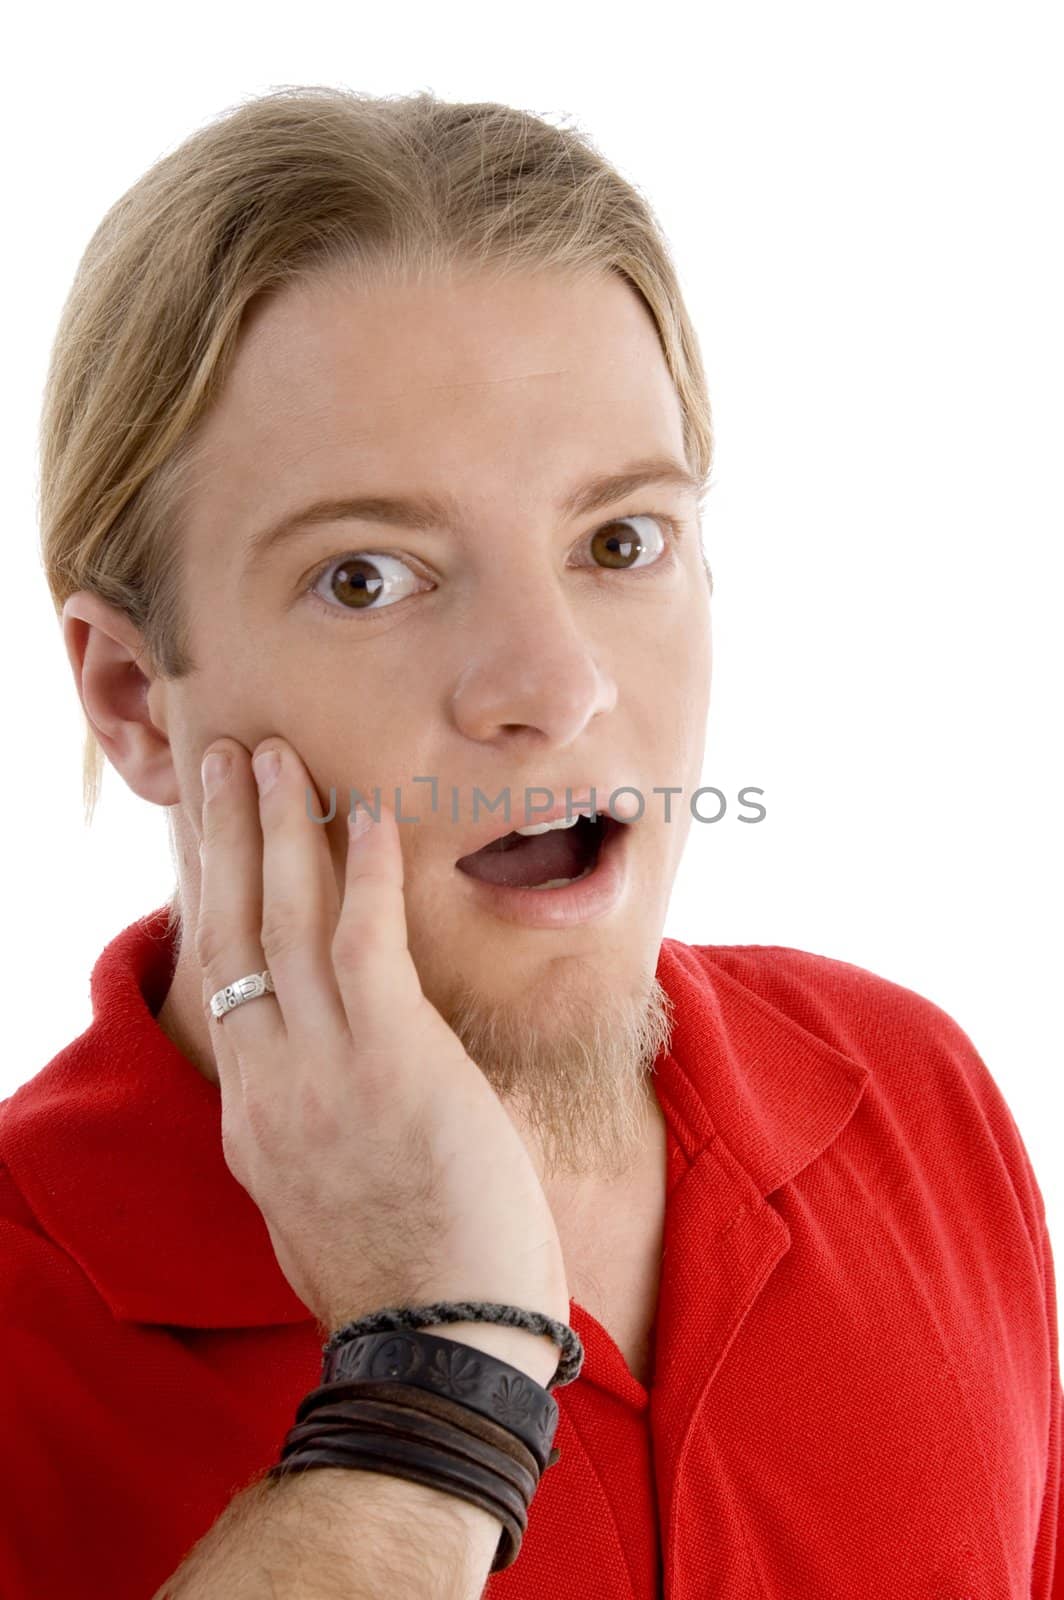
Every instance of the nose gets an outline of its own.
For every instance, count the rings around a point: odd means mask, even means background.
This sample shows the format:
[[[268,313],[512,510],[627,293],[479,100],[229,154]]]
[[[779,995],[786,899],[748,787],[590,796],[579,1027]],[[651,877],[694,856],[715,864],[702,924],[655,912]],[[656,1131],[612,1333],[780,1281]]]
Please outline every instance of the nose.
[[[515,604],[512,577],[505,596],[494,592],[480,594],[469,635],[473,642],[452,694],[452,710],[457,728],[467,737],[484,743],[523,734],[561,748],[574,742],[594,717],[611,711],[617,703],[617,682],[600,660],[595,641],[589,637],[581,614],[554,575],[536,576],[525,571],[519,588],[520,602]]]

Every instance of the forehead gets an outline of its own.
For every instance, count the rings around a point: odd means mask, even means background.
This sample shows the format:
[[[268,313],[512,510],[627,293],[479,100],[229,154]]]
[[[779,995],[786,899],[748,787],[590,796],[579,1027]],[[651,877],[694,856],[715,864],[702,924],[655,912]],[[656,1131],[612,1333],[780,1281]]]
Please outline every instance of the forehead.
[[[496,277],[471,271],[422,281],[358,283],[340,273],[295,285],[260,301],[249,313],[227,381],[199,433],[195,481],[207,499],[252,520],[309,491],[348,494],[364,488],[454,486],[462,474],[474,474],[486,495],[523,484],[530,493],[660,448],[682,452],[682,415],[651,316],[637,294],[612,272],[578,277],[553,271]]]

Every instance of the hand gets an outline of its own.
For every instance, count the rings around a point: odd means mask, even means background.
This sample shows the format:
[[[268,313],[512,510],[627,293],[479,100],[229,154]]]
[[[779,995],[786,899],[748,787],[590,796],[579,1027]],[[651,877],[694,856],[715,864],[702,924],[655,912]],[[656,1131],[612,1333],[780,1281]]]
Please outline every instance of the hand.
[[[308,818],[305,791],[318,792],[293,746],[273,736],[255,748],[280,751],[280,770],[272,788],[258,796],[249,754],[235,739],[215,739],[207,749],[230,754],[230,773],[203,806],[202,883],[196,942],[222,1100],[222,1145],[227,1165],[263,1214],[281,1270],[301,1300],[329,1330],[377,1309],[443,1300],[490,1300],[517,1305],[568,1322],[570,1302],[556,1224],[525,1145],[488,1081],[423,992],[407,944],[401,848],[394,813],[381,803],[381,820],[348,842],[342,906],[324,826]],[[229,982],[268,967],[277,993],[246,1002],[217,1021],[209,1012],[210,996]]]

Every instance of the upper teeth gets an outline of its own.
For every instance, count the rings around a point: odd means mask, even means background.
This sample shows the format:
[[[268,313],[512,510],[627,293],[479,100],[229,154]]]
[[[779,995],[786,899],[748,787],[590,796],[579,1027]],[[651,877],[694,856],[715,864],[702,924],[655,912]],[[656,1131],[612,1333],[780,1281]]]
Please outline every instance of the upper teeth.
[[[513,831],[524,836],[538,835],[549,831],[568,828],[573,826],[583,817],[590,817],[598,815],[585,810],[577,813],[569,819],[562,817],[549,822],[539,823],[517,828]]]

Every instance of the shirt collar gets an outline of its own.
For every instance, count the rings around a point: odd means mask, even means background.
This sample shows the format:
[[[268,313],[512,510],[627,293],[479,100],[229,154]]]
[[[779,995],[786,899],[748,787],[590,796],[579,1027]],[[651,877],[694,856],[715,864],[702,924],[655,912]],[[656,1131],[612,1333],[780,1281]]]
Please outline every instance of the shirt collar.
[[[92,1022],[86,1030],[0,1105],[0,1155],[43,1229],[77,1262],[119,1320],[201,1328],[234,1328],[296,1323],[312,1318],[279,1269],[262,1215],[226,1165],[221,1144],[221,1095],[166,1035],[155,1019],[171,981],[176,950],[165,905],[130,924],[107,945],[91,971]],[[745,982],[754,967],[735,958],[737,947],[690,946],[666,938],[660,945],[657,975],[673,1003],[673,1039],[656,1064],[656,1087],[667,1118],[689,1161],[718,1135],[766,1195],[813,1160],[843,1126],[860,1097],[869,1071],[802,1025]]]
[[[693,946],[665,938],[661,947],[656,975],[676,1004],[669,1057],[660,1084],[660,1098],[672,1103],[675,1129],[690,1163],[718,1135],[765,1197],[793,1178],[830,1145],[850,1119],[865,1090],[870,1068],[829,1040],[828,1034],[847,1039],[838,1004],[831,999],[831,980],[836,964],[803,952],[775,946]]]

